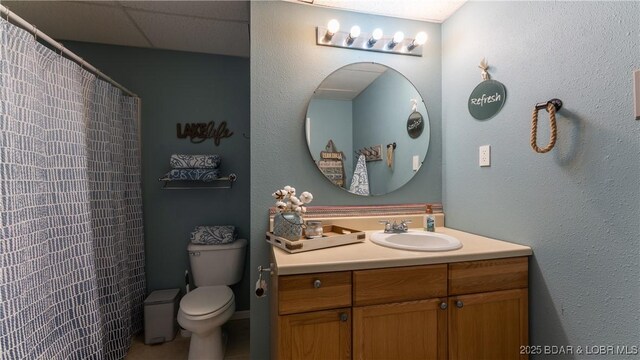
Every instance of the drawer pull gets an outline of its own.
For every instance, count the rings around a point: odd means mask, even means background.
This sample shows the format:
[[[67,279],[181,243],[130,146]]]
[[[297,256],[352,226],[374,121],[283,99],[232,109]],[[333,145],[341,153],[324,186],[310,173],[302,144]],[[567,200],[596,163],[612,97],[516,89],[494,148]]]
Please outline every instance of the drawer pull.
[[[446,310],[448,306],[446,302],[441,302],[439,306],[442,310]]]
[[[340,321],[345,322],[348,320],[348,314],[346,313],[340,313]]]
[[[465,304],[461,301],[460,300],[456,301],[456,307],[458,308],[462,308],[464,305]]]
[[[313,283],[314,288],[320,288],[322,284],[320,280],[318,279],[316,279]]]

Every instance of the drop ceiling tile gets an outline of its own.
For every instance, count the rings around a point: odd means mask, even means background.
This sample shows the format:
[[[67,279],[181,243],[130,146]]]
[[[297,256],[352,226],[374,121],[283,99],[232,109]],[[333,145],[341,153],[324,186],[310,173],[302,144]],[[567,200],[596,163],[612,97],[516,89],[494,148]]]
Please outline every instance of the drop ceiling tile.
[[[285,1],[301,3],[311,3],[315,6],[334,8],[365,13],[431,22],[441,23],[444,21],[462,6],[468,0],[372,0],[285,0]]]
[[[182,15],[232,21],[249,22],[249,1],[120,1],[121,6],[128,8],[168,14]]]
[[[129,46],[147,47],[151,46],[120,6],[113,6],[112,2],[99,3],[44,1],[3,1],[2,4],[23,18],[54,39],[80,41]]]
[[[127,11],[147,37],[156,48],[235,56],[249,57],[249,35],[248,24],[239,22],[231,22],[211,20],[184,16],[169,15],[129,9]]]

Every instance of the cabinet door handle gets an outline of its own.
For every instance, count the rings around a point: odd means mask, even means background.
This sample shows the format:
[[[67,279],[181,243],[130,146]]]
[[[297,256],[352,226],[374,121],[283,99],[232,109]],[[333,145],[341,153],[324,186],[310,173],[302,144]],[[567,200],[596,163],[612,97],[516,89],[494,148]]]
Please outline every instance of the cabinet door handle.
[[[462,308],[464,305],[465,304],[461,301],[460,300],[456,301],[456,307],[458,308]]]
[[[348,314],[346,313],[340,313],[340,321],[345,322],[348,320]]]
[[[322,284],[320,280],[318,279],[316,279],[313,283],[314,288],[320,288]]]
[[[439,306],[441,308],[439,309],[446,310],[448,306],[446,302],[441,302]]]

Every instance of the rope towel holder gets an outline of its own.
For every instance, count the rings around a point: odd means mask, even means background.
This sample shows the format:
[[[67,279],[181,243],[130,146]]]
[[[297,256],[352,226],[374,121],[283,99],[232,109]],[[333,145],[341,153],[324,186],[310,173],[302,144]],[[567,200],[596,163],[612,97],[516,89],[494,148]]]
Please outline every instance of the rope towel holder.
[[[550,151],[555,145],[557,137],[556,112],[560,110],[563,104],[560,99],[555,98],[546,102],[538,103],[535,106],[532,114],[532,118],[531,139],[530,143],[533,150],[538,153],[545,153]],[[543,148],[539,148],[537,145],[537,134],[538,112],[542,109],[546,109],[549,114],[550,126],[550,130],[551,132],[549,144]]]

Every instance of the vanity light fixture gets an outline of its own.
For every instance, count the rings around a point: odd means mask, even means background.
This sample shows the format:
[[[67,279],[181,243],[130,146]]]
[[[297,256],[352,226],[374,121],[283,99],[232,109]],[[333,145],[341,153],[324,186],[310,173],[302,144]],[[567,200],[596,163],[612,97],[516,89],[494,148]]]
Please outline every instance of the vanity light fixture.
[[[427,41],[427,34],[423,32],[419,32],[414,39],[406,39],[402,31],[396,31],[393,37],[385,37],[382,29],[376,28],[369,34],[363,33],[358,25],[353,25],[348,32],[344,31],[339,31],[340,25],[336,18],[328,22],[327,27],[321,26],[316,27],[316,44],[322,46],[327,46],[395,54],[417,56],[422,56],[422,45]]]
[[[421,32],[417,33],[415,38],[410,44],[407,48],[407,50],[411,51],[417,47],[425,44],[428,38],[428,35],[424,32]]]
[[[351,45],[353,44],[354,40],[360,36],[361,30],[359,26],[355,25],[351,28],[346,40],[346,44],[350,46]]]
[[[400,31],[399,31],[395,33],[391,41],[387,45],[389,49],[393,49],[397,44],[401,43],[404,39],[404,33]]]
[[[327,30],[324,37],[326,41],[330,41],[333,37],[338,31],[340,27],[340,26],[339,22],[335,19],[333,19],[329,21],[327,26]]]

